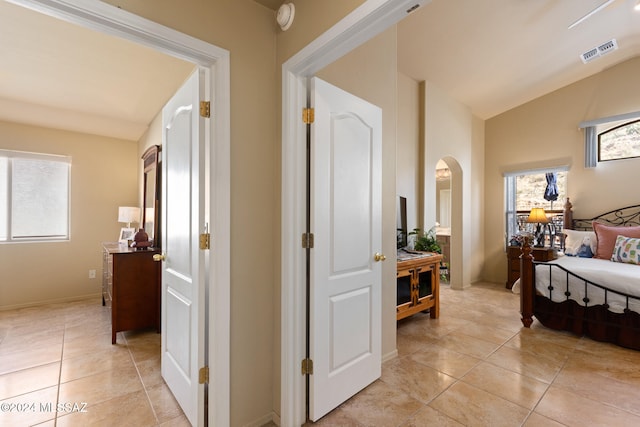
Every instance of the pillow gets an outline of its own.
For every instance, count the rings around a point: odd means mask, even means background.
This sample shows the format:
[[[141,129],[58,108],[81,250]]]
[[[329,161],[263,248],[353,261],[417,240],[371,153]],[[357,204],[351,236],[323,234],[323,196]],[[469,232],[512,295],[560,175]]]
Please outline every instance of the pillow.
[[[610,261],[625,263],[636,264],[640,264],[640,239],[636,238],[631,238],[619,235],[616,240],[612,256]]]
[[[611,226],[593,221],[592,225],[597,237],[597,250],[595,253],[595,258],[610,260],[612,256],[613,250],[616,243],[617,236],[621,235],[632,238],[640,238],[640,226],[629,227],[621,226]]]
[[[567,229],[563,229],[562,231],[565,236],[565,246],[564,253],[569,256],[592,257],[597,248],[597,240],[595,232],[591,231],[582,231]]]

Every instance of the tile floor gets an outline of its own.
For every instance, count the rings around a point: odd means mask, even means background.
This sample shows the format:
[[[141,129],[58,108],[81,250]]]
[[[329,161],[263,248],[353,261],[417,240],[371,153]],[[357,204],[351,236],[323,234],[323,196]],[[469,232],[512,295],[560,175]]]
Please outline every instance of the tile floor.
[[[324,426],[526,426],[640,426],[640,353],[546,329],[535,322],[531,329],[522,328],[518,314],[519,299],[500,285],[480,284],[462,292],[442,286],[440,319],[430,319],[428,314],[419,314],[398,323],[398,357],[384,363],[381,378],[313,425]],[[186,426],[190,425],[159,375],[160,336],[152,331],[118,333],[118,345],[111,346],[109,320],[99,301],[89,300],[0,312],[0,426],[91,426]],[[56,403],[72,404],[55,414]]]
[[[400,356],[384,363],[381,378],[313,425],[324,426],[399,426],[406,427],[429,426],[636,426],[640,425],[640,353],[547,329],[535,322],[531,329],[522,328],[519,318],[519,298],[499,284],[480,284],[463,291],[453,291],[447,286],[442,286],[440,319],[435,320],[422,313],[398,322],[397,347]]]
[[[153,331],[117,333],[117,345],[112,345],[109,315],[98,298],[70,303],[48,305],[0,312],[0,426],[20,427],[25,426],[186,426],[190,425],[160,375],[160,335]]]

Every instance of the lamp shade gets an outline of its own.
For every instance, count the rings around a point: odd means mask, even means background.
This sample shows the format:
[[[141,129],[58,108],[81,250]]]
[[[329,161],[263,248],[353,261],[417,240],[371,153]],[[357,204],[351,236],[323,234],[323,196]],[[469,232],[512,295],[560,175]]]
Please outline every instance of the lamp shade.
[[[548,223],[549,221],[543,208],[532,208],[528,217],[527,220],[528,223]]]
[[[126,223],[129,224],[133,222],[139,223],[141,210],[137,207],[119,207],[118,214],[118,222]]]

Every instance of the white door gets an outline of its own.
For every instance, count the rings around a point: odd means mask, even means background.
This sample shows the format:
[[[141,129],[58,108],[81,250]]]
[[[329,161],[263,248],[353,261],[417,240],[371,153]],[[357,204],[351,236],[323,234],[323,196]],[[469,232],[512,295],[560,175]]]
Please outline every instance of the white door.
[[[381,252],[381,146],[382,112],[380,108],[314,77],[311,82],[311,105],[316,109],[311,135],[311,231],[314,235],[314,247],[310,252],[310,323],[309,354],[313,364],[313,373],[309,377],[309,416],[314,422],[381,376],[381,264],[375,254]]]
[[[203,98],[203,80],[206,70],[200,69],[195,72],[163,109],[162,179],[163,237],[162,247],[165,258],[162,271],[162,337],[161,374],[192,425],[204,425],[204,386],[199,384],[199,369],[204,366],[205,336],[204,251],[199,249],[199,234],[204,228],[205,199],[204,195],[205,185],[204,181],[205,119],[199,115],[199,101]]]

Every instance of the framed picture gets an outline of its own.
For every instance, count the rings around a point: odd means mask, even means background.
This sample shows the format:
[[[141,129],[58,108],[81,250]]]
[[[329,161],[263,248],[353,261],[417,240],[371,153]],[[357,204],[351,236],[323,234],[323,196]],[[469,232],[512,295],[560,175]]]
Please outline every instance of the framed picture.
[[[135,233],[135,229],[133,228],[121,228],[119,240],[119,242],[124,243],[128,243],[128,241],[130,241],[134,239]]]

